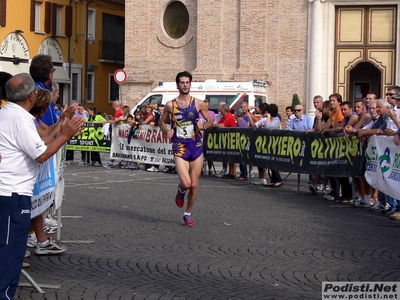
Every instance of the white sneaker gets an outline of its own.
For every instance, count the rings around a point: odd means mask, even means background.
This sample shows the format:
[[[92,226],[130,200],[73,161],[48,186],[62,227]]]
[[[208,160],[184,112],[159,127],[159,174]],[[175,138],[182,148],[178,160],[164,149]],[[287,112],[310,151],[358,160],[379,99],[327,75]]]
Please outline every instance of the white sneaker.
[[[252,171],[250,171],[250,177],[253,178],[254,178],[254,172]]]
[[[77,164],[80,166],[82,166],[86,165],[86,162],[85,161],[81,161]]]
[[[47,238],[47,241],[46,241],[42,243],[37,243],[37,246],[35,252],[38,255],[45,255],[58,254],[62,253],[66,251],[66,249],[64,246],[60,246],[54,242],[51,238]]]
[[[58,225],[56,220],[50,216],[44,220],[43,223],[46,226],[50,228],[57,228],[57,224]]]
[[[324,196],[324,200],[325,199],[329,201],[334,201],[335,199],[335,197],[329,194],[328,194]]]
[[[219,173],[214,176],[221,178],[226,175],[228,174],[228,169],[222,169],[220,173]]]
[[[259,179],[255,179],[252,183],[255,185],[265,185],[267,183],[266,179],[258,178]]]
[[[96,161],[97,162],[94,162],[93,166],[98,167],[103,166],[100,162]]]
[[[35,234],[33,233],[34,234],[29,234],[28,237],[27,243],[27,247],[34,248],[36,247],[37,243],[37,239]]]
[[[372,202],[369,196],[366,195],[366,196],[358,201],[355,202],[355,206],[362,207],[370,207],[372,206]]]
[[[153,165],[152,167],[147,169],[148,172],[159,172],[159,169],[154,167]]]

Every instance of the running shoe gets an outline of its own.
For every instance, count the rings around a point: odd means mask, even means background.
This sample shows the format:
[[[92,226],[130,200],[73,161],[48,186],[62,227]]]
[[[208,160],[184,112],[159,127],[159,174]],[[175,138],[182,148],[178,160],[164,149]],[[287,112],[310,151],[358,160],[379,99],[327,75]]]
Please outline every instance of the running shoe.
[[[175,200],[176,205],[180,208],[182,208],[184,205],[185,192],[182,193],[179,187],[178,188],[178,189]]]
[[[183,217],[184,223],[185,221],[185,226],[192,227],[194,226],[194,223],[190,215],[184,215]]]
[[[64,246],[60,246],[55,243],[50,237],[48,237],[46,242],[40,243],[38,241],[37,246],[35,252],[38,255],[43,255],[58,254],[62,253],[66,251],[66,249]]]
[[[34,248],[36,247],[37,243],[37,239],[35,234],[33,233],[34,234],[29,234],[28,237],[27,243],[27,247]]]
[[[309,189],[312,193],[312,194],[316,195],[317,193],[317,186],[314,184],[310,184]]]

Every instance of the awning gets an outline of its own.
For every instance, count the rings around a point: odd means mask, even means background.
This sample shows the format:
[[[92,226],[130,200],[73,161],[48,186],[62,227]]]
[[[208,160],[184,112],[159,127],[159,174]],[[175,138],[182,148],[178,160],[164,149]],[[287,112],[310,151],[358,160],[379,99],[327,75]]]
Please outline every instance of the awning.
[[[15,75],[21,73],[28,73],[29,75],[29,66],[31,66],[27,63],[12,64],[14,63],[10,61],[0,61],[0,71],[6,72],[9,73],[14,76]]]
[[[67,72],[66,71],[62,66],[57,66],[53,65],[56,70],[53,75],[53,78],[56,82],[61,83],[70,83],[70,79]]]

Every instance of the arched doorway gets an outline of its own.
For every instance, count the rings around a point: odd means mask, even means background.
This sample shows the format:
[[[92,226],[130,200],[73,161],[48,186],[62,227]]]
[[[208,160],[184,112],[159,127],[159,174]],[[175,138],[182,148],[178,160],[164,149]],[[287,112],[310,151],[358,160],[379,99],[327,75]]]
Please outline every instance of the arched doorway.
[[[361,62],[354,67],[354,68],[350,70],[349,98],[345,99],[353,103],[356,100],[361,99],[365,99],[366,95],[370,92],[374,93],[379,97],[381,97],[381,81],[382,75],[380,70],[370,62]]]

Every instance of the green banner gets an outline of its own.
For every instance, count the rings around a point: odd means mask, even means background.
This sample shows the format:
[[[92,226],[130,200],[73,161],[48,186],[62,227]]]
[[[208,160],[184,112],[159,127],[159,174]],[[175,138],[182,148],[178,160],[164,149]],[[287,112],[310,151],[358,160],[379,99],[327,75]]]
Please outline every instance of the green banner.
[[[103,128],[102,124],[96,123],[85,123],[85,128],[81,135],[72,138],[67,144],[67,150],[87,151],[96,152],[110,152],[111,148],[111,137],[108,130],[106,136],[103,132]]]

